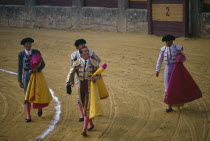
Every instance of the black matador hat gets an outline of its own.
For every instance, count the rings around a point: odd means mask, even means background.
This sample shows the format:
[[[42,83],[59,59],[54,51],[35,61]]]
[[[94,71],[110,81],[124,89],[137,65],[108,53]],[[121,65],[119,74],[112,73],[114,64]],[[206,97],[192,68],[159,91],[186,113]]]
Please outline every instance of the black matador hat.
[[[76,47],[80,45],[81,44],[86,44],[87,42],[83,39],[79,39],[77,40],[76,40],[74,44]]]
[[[175,40],[175,37],[172,35],[168,35],[170,34],[166,35],[162,38],[162,39],[163,42],[167,41],[171,41]]]
[[[28,37],[28,38],[21,39],[23,40],[19,43],[22,45],[23,45],[27,42],[33,43],[35,41],[33,39]]]

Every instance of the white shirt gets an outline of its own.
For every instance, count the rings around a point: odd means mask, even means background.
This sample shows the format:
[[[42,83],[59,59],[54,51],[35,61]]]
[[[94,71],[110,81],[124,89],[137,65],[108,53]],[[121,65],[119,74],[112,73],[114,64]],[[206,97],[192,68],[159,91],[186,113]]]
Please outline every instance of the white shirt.
[[[82,57],[81,59],[84,65],[85,69],[86,70],[87,70],[89,62],[89,57],[87,60],[84,60]],[[86,67],[85,65],[85,61],[88,61],[86,63]]]
[[[31,51],[32,50],[28,51],[25,49],[25,52],[27,56],[29,51],[30,54],[31,56]]]

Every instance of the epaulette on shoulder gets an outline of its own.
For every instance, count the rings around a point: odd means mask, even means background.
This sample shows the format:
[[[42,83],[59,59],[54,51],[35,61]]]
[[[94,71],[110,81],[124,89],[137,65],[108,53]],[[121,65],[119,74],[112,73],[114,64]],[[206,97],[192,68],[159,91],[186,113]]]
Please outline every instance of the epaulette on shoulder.
[[[79,59],[75,61],[74,60],[73,66],[79,66],[77,65],[81,64],[81,60]]]
[[[179,45],[175,45],[176,49],[176,50],[180,51],[183,50],[183,47]]]
[[[18,55],[19,57],[23,58],[25,51],[21,51]]]
[[[164,52],[166,48],[165,46],[161,48],[161,52]]]
[[[76,55],[76,51],[74,52],[70,55],[72,61],[73,60],[76,58],[77,58]]]
[[[90,59],[92,65],[96,67],[99,65],[99,62],[94,59]]]
[[[93,55],[93,50],[89,49],[89,54],[92,55]]]

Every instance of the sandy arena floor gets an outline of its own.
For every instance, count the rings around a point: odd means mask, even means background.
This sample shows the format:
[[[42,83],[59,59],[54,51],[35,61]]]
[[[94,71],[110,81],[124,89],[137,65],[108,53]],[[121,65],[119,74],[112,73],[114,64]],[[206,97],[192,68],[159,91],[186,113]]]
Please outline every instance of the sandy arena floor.
[[[31,37],[35,39],[34,48],[40,50],[45,61],[46,66],[43,72],[50,88],[54,90],[55,94],[60,100],[62,108],[61,118],[54,131],[47,136],[44,140],[55,141],[78,141],[82,140],[91,141],[99,140],[110,141],[119,141],[117,140],[134,141],[210,141],[210,44],[210,39],[198,39],[180,38],[176,39],[175,44],[179,44],[183,46],[187,59],[185,65],[203,92],[203,98],[187,104],[179,110],[174,108],[175,112],[165,113],[166,106],[163,102],[163,70],[158,78],[155,75],[155,67],[160,48],[164,45],[160,37],[143,34],[131,33],[100,32],[96,31],[84,31],[78,32],[47,29],[36,29],[16,28],[0,27],[0,69],[17,72],[17,59],[18,53],[24,49],[20,44],[21,39],[25,37]],[[65,82],[67,74],[69,70],[69,56],[76,48],[73,46],[75,39],[83,38],[87,40],[87,46],[95,51],[102,60],[102,64],[106,62],[108,66],[107,70],[103,73],[106,84],[110,95],[108,99],[101,101],[104,109],[104,116],[98,117],[94,119],[95,126],[94,131],[88,133],[89,137],[84,139],[80,134],[83,123],[78,123],[79,113],[76,103],[76,93],[74,88],[72,95],[65,94]],[[25,109],[23,104],[24,98],[23,89],[19,88],[17,76],[0,71],[0,140],[5,141],[32,141],[46,130],[54,117],[55,111],[55,101],[51,102],[50,106],[44,109],[43,117],[39,118],[36,111],[32,109],[32,123],[25,123]]]

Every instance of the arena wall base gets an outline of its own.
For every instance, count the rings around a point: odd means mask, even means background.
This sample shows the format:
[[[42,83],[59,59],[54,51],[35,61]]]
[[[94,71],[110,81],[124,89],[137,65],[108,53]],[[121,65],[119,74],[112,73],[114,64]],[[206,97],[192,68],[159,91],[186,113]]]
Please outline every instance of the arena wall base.
[[[24,27],[33,28],[52,28],[57,29],[80,30],[99,30],[106,31],[127,32],[131,32],[148,33],[147,10],[143,9],[127,9],[127,4],[128,6],[127,0],[120,1],[123,6],[119,5],[118,8],[93,7],[84,7],[84,1],[82,0],[78,1],[74,0],[72,7],[48,6],[40,6],[36,5],[35,0],[28,0],[23,6],[13,5],[0,5],[0,26]]]
[[[73,0],[72,7],[54,6],[40,6],[36,5],[36,0],[25,0],[25,5],[0,5],[0,26],[20,27],[37,28],[52,28],[56,29],[79,30],[96,30],[105,31],[128,32],[133,32],[144,33],[148,34],[148,13],[147,9],[128,9],[128,0],[118,0],[118,8],[92,7],[88,7],[84,6],[84,0]],[[198,24],[192,24],[192,31],[193,36],[210,37],[210,13],[204,13],[197,14],[198,20],[192,19],[192,21],[198,21]]]

